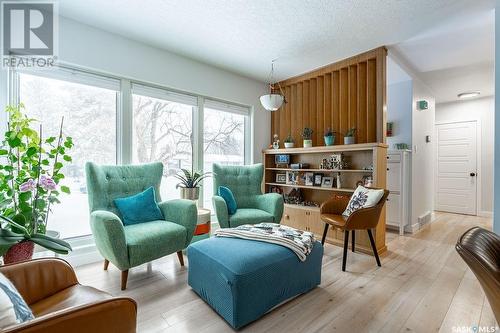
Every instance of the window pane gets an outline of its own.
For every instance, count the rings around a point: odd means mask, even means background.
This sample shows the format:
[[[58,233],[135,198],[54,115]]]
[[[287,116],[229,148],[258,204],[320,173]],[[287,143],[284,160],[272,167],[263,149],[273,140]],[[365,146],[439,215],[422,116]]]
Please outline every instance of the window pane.
[[[175,188],[178,181],[174,176],[182,167],[191,170],[192,164],[192,115],[193,107],[189,105],[141,95],[133,94],[133,159],[134,163],[143,163],[161,161],[164,165],[164,176],[161,186],[161,200],[168,200],[180,197],[179,190]]]
[[[62,238],[67,238],[91,234],[88,216],[89,216],[84,166],[87,161],[91,161],[101,164],[116,164],[116,109],[117,91],[59,80],[46,78],[24,74],[20,74],[20,101],[25,104],[27,114],[41,122],[43,126],[43,137],[57,136],[61,119],[64,115],[64,134],[73,138],[74,146],[70,153],[74,162],[66,164],[63,172],[66,177],[62,182],[71,188],[71,195],[60,194],[61,204],[52,206],[52,211],[48,221],[48,229],[60,231]]]
[[[226,112],[214,109],[204,108],[204,115],[203,137],[204,145],[204,171],[212,171],[212,164],[216,163],[228,165],[245,165],[245,116]],[[213,194],[213,180],[211,177],[204,180],[203,188],[204,198],[204,207],[211,208],[211,201]]]

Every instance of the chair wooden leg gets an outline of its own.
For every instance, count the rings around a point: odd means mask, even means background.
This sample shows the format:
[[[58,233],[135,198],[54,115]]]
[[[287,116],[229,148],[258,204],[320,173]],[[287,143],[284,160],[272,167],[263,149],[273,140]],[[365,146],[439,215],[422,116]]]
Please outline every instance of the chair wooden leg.
[[[183,255],[182,251],[178,251],[177,254],[179,261],[181,266],[184,266],[184,262]]]
[[[355,230],[353,230],[351,231],[352,239],[352,252],[355,252]]]
[[[349,236],[349,232],[350,231],[346,230],[344,232],[344,247],[343,252],[342,267],[342,271],[344,271],[345,273],[346,268],[346,264],[348,248]]]
[[[105,259],[104,262],[104,270],[108,270],[109,262],[109,260]]]
[[[125,270],[121,272],[121,290],[125,290],[127,285],[128,276],[129,270]]]
[[[381,267],[380,259],[379,258],[378,253],[373,237],[371,230],[372,229],[367,229],[368,234],[370,241],[371,246],[376,260],[378,266]]]
[[[324,245],[326,238],[329,227],[329,224],[327,223],[325,223],[322,239],[321,244]]]

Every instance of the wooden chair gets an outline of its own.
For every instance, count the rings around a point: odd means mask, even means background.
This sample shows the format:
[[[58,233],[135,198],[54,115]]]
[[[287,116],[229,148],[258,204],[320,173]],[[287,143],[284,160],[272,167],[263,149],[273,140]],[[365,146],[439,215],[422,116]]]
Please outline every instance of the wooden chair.
[[[320,208],[321,218],[325,225],[322,240],[322,244],[324,244],[328,230],[330,226],[344,231],[344,243],[342,267],[342,271],[345,271],[349,236],[349,231],[351,231],[352,237],[352,252],[355,252],[355,230],[367,230],[371,246],[378,266],[381,266],[380,261],[371,230],[377,226],[381,212],[389,194],[389,191],[384,189],[384,193],[377,205],[368,208],[364,208],[354,211],[351,215],[347,217],[342,214],[348,205],[350,198],[349,196],[341,196],[337,195],[331,198],[322,204]]]

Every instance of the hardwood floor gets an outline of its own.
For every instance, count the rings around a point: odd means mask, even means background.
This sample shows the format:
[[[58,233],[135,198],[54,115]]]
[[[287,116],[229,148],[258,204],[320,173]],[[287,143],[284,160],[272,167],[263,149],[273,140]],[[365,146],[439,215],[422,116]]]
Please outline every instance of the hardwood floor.
[[[342,248],[326,245],[323,261],[322,283],[319,287],[279,307],[240,331],[245,332],[452,332],[456,326],[496,326],[494,315],[476,278],[456,252],[454,246],[459,235],[472,226],[478,225],[491,229],[492,219],[443,213],[436,213],[434,221],[414,235],[400,236],[395,233],[387,233],[388,251],[381,257],[382,267],[377,267],[374,257],[359,253],[348,252],[347,272],[341,272]],[[104,271],[101,263],[78,267],[77,272],[80,282],[106,291],[116,296],[126,295],[135,299],[138,304],[138,332],[233,332],[230,326],[193,292],[187,284],[187,267],[181,267],[175,254],[153,262],[153,270],[149,273],[146,265],[130,270],[128,289],[122,293],[120,289],[120,271],[111,265],[108,271]]]

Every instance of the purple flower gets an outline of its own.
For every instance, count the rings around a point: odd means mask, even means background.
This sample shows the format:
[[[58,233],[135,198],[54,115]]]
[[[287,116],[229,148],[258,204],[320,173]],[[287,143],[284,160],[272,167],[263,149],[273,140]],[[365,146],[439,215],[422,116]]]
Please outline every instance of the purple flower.
[[[56,184],[53,179],[44,175],[43,174],[40,178],[39,185],[45,190],[55,190],[56,188]]]
[[[35,181],[32,179],[28,179],[28,180],[19,186],[19,190],[22,192],[29,192],[35,189]]]

